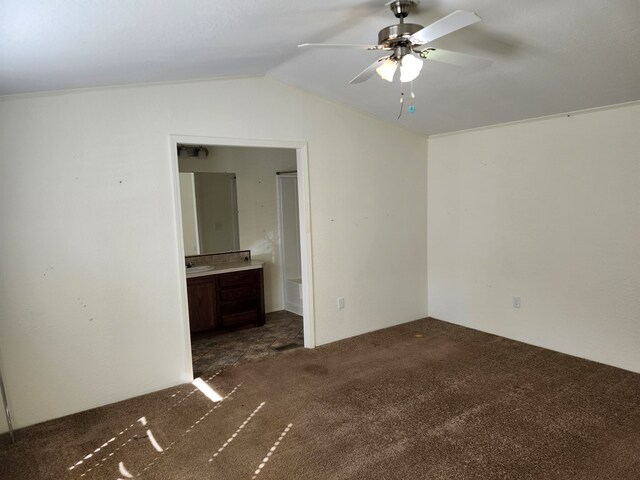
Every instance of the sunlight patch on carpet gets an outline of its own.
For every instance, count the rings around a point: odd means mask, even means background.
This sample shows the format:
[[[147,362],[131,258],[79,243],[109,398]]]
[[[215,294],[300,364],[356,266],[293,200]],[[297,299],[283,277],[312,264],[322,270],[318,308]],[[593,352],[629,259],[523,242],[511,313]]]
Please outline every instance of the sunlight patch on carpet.
[[[290,430],[294,424],[288,424],[286,428],[282,432],[280,436],[276,442],[272,446],[266,455],[262,460],[262,461],[258,466],[253,475],[252,480],[256,478],[260,473],[276,450],[279,445],[286,435]]]
[[[118,466],[119,470],[119,471],[124,477],[129,478],[134,478],[133,476],[127,469],[124,465],[124,462],[120,461]]]
[[[67,468],[68,470],[72,470],[81,465],[87,460],[91,458],[94,454],[99,452],[104,449],[117,439],[114,437],[105,442],[99,447],[97,448],[91,453],[87,455],[82,459],[78,461],[73,465]],[[135,425],[135,423],[133,423],[119,433],[117,436],[123,435],[124,433]]]
[[[209,462],[212,462],[214,457],[216,457],[233,441],[242,430],[249,422],[259,411],[267,402],[262,402],[245,420],[239,427],[223,445],[213,455],[209,460]]]
[[[220,395],[207,384],[202,378],[198,377],[192,383],[195,387],[212,401],[217,403],[223,399],[221,395]]]

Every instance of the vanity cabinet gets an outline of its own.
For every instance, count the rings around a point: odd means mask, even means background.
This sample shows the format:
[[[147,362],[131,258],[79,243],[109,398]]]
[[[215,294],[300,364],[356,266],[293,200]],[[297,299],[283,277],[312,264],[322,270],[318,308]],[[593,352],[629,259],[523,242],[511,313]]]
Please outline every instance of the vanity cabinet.
[[[263,276],[263,268],[257,268],[227,273],[219,273],[187,279],[187,287],[189,307],[190,328],[192,333],[208,330],[215,331],[224,331],[240,326],[262,326],[265,322]]]
[[[187,280],[187,286],[189,313],[190,332],[198,332],[216,328],[217,305],[216,296],[216,286],[215,277],[211,276],[191,278]]]

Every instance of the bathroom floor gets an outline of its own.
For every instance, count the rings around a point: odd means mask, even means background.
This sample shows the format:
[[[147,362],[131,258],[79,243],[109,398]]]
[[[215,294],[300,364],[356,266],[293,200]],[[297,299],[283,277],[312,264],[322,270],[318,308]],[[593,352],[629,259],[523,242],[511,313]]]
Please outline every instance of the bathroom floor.
[[[198,377],[207,372],[212,372],[224,367],[246,363],[277,355],[283,352],[303,347],[304,343],[303,332],[303,317],[293,313],[284,310],[266,314],[265,326],[244,329],[226,333],[214,335],[199,334],[192,337],[192,350],[194,377]]]

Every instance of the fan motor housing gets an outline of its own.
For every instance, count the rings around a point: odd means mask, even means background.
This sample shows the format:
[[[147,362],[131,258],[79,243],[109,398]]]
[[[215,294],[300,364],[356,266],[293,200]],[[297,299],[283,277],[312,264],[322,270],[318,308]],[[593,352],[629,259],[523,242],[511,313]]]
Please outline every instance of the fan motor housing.
[[[400,44],[412,44],[409,37],[423,28],[423,26],[418,24],[404,23],[387,26],[379,32],[378,38],[379,40],[377,44],[392,48]]]

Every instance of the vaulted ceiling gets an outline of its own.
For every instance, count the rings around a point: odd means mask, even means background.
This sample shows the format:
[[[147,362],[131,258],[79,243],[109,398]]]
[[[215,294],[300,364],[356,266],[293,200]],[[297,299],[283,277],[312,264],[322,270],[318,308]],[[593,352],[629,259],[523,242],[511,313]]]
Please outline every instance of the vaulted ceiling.
[[[397,21],[382,0],[251,0],[228,2],[209,0],[3,0],[0,5],[0,95],[135,83],[251,75],[264,75],[409,128],[421,134],[434,134],[607,105],[640,100],[640,2],[636,0],[483,0],[422,0],[408,21],[426,25],[458,9],[476,12],[483,21],[434,41],[432,46],[493,59],[492,65],[484,68],[464,68],[427,60],[421,74],[413,83],[416,111],[397,118],[402,84],[385,82],[376,75],[363,84],[349,85],[349,80],[379,57],[382,52],[332,49],[300,50],[296,45],[307,42],[376,44],[378,30]]]

